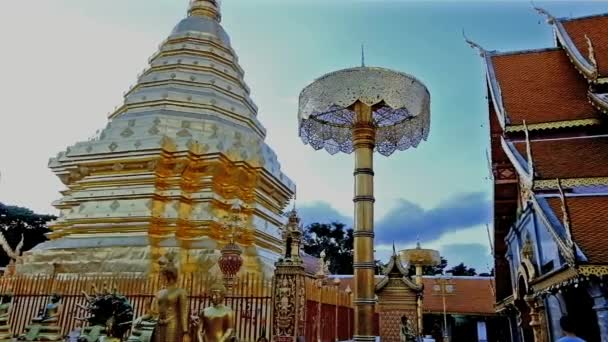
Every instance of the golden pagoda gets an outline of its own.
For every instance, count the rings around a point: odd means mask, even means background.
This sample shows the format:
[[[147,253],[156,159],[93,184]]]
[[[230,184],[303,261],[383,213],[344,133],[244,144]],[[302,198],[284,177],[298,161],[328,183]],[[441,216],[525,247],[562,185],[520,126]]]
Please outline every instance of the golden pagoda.
[[[257,108],[249,96],[250,92],[229,37],[220,24],[221,16],[218,0],[192,0],[186,18],[180,21],[149,61],[149,67],[137,78],[137,83],[126,92],[123,105],[109,115],[109,121],[97,137],[73,145],[50,160],[49,166],[66,186],[61,199],[52,204],[60,211],[59,217],[51,226],[50,240],[25,253],[17,266],[18,273],[69,273],[144,272],[153,270],[158,258],[170,250],[178,252],[182,272],[194,272],[199,264],[216,265],[220,250],[230,239],[226,233],[226,221],[234,201],[244,202],[242,232],[236,241],[243,251],[243,271],[269,273],[281,252],[281,227],[284,221],[282,212],[295,191],[295,185],[282,171],[276,155],[265,142],[265,129],[257,119]]]

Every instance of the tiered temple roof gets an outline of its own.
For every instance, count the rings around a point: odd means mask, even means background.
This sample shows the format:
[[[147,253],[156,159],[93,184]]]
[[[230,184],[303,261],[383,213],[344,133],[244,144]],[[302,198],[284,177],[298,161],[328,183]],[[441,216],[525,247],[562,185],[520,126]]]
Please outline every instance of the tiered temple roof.
[[[450,288],[452,292],[446,294],[446,313],[450,314],[492,316],[496,313],[494,307],[494,277],[468,276],[454,276],[449,279]],[[439,276],[423,276],[423,313],[428,314],[443,314],[443,301],[440,290],[437,288]],[[330,276],[330,279],[337,277],[341,280],[340,289],[354,288],[353,278],[352,275],[342,275],[340,276]],[[383,276],[376,276],[376,284],[383,280]]]
[[[581,137],[535,140],[530,141],[530,149],[532,157],[533,166],[536,180],[550,180],[570,178],[581,178],[604,177],[608,177],[608,165],[607,160],[597,156],[608,156],[608,136],[596,136],[586,137]],[[513,143],[517,152],[516,159],[524,167],[528,164],[527,147],[526,141],[517,141]]]
[[[567,197],[568,222],[564,224],[562,212],[562,202],[560,198],[552,197],[547,200],[554,213],[559,213],[558,218],[563,226],[568,225],[573,239],[581,249],[586,259],[585,262],[591,264],[608,264],[608,229],[605,229],[605,224],[608,223],[608,196],[586,196],[582,197]]]
[[[494,96],[495,102],[502,102],[502,108],[499,112],[505,119],[507,126],[522,125],[524,119],[531,129],[538,124],[565,121],[596,119],[597,115],[594,109],[587,99],[587,83],[571,65],[565,52],[557,48],[509,53],[489,53],[488,59],[489,65],[494,75],[490,80],[492,87],[498,90]]]
[[[512,226],[517,225],[519,214],[532,204],[546,220],[552,236],[573,272],[568,274],[588,273],[590,269],[608,264],[608,237],[604,228],[608,220],[608,174],[608,118],[605,114],[608,108],[608,15],[568,19],[555,18],[541,8],[537,10],[546,15],[555,32],[556,44],[554,48],[503,53],[484,50],[474,43],[468,43],[480,49],[486,65],[489,96],[495,200],[495,241],[497,284],[497,300],[502,300],[512,294],[505,258],[505,239]],[[517,177],[504,177],[509,172],[514,173]]]
[[[112,272],[116,271],[147,272],[156,259],[169,248],[179,249],[184,270],[194,271],[201,258],[217,258],[219,249],[226,240],[222,221],[230,209],[230,202],[239,198],[246,206],[246,229],[239,241],[245,249],[245,270],[269,271],[281,250],[280,227],[284,221],[282,212],[295,190],[295,185],[282,171],[276,155],[264,141],[266,133],[257,116],[258,109],[250,97],[250,92],[229,37],[221,25],[219,3],[215,0],[192,0],[187,17],[178,23],[167,38],[149,60],[149,67],[138,76],[136,84],[126,92],[123,105],[111,114],[107,125],[96,138],[74,144],[50,160],[49,165],[66,186],[62,198],[53,204],[60,210],[60,217],[52,226],[51,239],[26,255],[20,268],[22,272]]]

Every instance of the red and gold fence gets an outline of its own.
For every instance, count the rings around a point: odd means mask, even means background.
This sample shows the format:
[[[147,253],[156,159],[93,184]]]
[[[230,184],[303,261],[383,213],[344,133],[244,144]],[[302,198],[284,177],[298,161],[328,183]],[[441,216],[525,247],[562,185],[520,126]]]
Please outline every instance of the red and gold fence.
[[[100,290],[106,287],[117,291],[128,298],[134,309],[135,317],[142,315],[160,287],[158,278],[139,275],[123,275],[94,276],[84,275],[38,275],[30,276],[22,275],[0,278],[0,293],[12,292],[13,300],[9,321],[14,334],[20,334],[47,302],[50,295],[56,292],[62,296],[62,308],[60,313],[59,322],[63,334],[67,334],[81,323],[75,318],[86,316],[84,311],[77,304],[84,305],[85,301],[83,291],[90,293],[93,284]],[[255,341],[265,329],[267,338],[270,331],[272,301],[272,280],[249,274],[237,279],[232,292],[226,299],[226,304],[235,311],[235,324],[239,339],[245,341]],[[191,314],[198,313],[201,309],[210,305],[207,289],[213,277],[206,275],[186,275],[181,278],[181,286],[189,292]]]
[[[316,279],[308,278],[306,282],[306,294],[307,302],[306,311],[305,338],[306,342],[323,341],[350,340],[352,336],[354,324],[354,319],[351,294],[347,293],[336,286],[329,282],[320,288]]]

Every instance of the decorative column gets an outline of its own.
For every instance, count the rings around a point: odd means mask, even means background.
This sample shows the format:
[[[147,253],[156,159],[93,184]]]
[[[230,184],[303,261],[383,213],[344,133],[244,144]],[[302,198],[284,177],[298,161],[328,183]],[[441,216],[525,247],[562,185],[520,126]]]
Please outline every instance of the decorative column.
[[[549,342],[548,338],[545,313],[544,303],[541,298],[537,298],[530,296],[526,296],[524,299],[529,307],[530,309],[530,320],[529,324],[532,329],[534,337],[534,342]]]
[[[415,249],[406,249],[400,251],[401,260],[406,264],[415,266],[415,283],[421,288],[423,288],[423,280],[422,276],[424,267],[430,267],[438,265],[441,263],[441,258],[439,252],[436,250],[421,248],[419,241]],[[423,336],[423,292],[420,292],[417,297],[418,335]],[[392,249],[395,249],[394,245]]]
[[[300,337],[304,336],[305,313],[306,307],[305,287],[306,275],[303,263],[299,253],[302,233],[300,224],[300,220],[295,209],[290,212],[288,222],[283,231],[283,238],[286,257],[279,259],[275,264],[275,274],[273,286],[274,292],[273,305],[272,336],[272,340],[278,342],[295,342]]]
[[[422,140],[427,138],[430,125],[430,96],[426,87],[412,76],[404,73],[377,67],[371,68],[363,66],[330,73],[316,80],[301,92],[299,104],[299,133],[304,143],[309,144],[315,149],[326,149],[331,155],[338,152],[355,153],[354,172],[354,269],[355,341],[368,342],[375,341],[376,337],[374,333],[375,283],[374,275],[375,270],[373,240],[374,236],[374,228],[373,152],[377,151],[387,157],[397,150],[404,150],[418,145]]]
[[[601,342],[608,342],[608,302],[607,293],[606,289],[595,282],[590,282],[587,290],[592,299],[594,304],[593,309],[596,313],[598,325],[600,332]]]

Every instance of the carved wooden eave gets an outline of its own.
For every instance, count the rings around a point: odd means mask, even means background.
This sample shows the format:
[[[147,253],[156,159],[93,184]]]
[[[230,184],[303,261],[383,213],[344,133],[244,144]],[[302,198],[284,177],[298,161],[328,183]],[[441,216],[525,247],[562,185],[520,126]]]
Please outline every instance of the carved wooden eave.
[[[533,168],[530,168],[529,162],[520,157],[519,153],[513,145],[513,143],[509,142],[503,137],[501,137],[501,143],[503,150],[520,176],[520,179],[524,188],[533,188],[534,179]]]
[[[558,190],[558,183],[556,179],[537,179],[530,168],[528,163],[511,142],[507,141],[504,137],[501,137],[501,142],[503,150],[513,165],[519,176],[522,188],[535,191]],[[566,189],[581,188],[603,187],[608,186],[608,177],[585,177],[583,178],[565,178],[560,180],[562,187]]]
[[[595,276],[596,277],[601,277],[608,276],[608,265],[580,265],[577,269],[580,274],[587,277]]]
[[[390,275],[397,272],[401,275],[400,279],[403,281],[406,286],[416,292],[422,292],[423,288],[423,285],[418,285],[411,280],[408,275],[409,274],[408,270],[404,268],[400,260],[399,261],[399,256],[393,253],[390,260],[383,273],[383,278],[376,284],[375,291],[378,292],[382,291],[388,284],[390,279],[395,279],[395,277],[390,277]]]
[[[554,223],[549,219],[543,207],[539,203],[535,195],[530,197],[534,209],[540,219],[545,226],[549,228],[549,232],[558,247],[558,249],[566,261],[568,265],[572,267],[576,267],[576,255],[574,254],[576,249],[575,244],[573,240],[568,241],[564,238],[559,235],[556,228]]]
[[[512,309],[514,306],[514,299],[513,295],[511,295],[494,304],[495,311],[498,313]]]
[[[585,178],[567,178],[561,179],[561,187],[569,189],[575,188],[596,187],[601,187],[608,186],[608,177],[589,177]],[[556,190],[558,186],[557,180],[553,179],[546,179],[542,180],[535,180],[534,185],[534,190]]]
[[[539,123],[527,124],[528,131],[533,131],[553,129],[570,128],[576,127],[593,126],[601,124],[601,120],[594,118],[586,119],[568,120],[558,121]],[[505,131],[509,133],[516,132],[522,132],[525,130],[524,125],[510,125],[505,128]],[[606,108],[608,111],[608,103],[606,103]]]
[[[540,276],[533,281],[529,284],[532,290],[532,295],[535,296],[541,295],[547,291],[549,291],[554,288],[559,287],[573,279],[577,278],[580,276],[576,269],[571,267],[568,265],[561,265],[563,266],[549,273]]]
[[[510,122],[503,103],[501,89],[495,73],[492,58],[496,53],[495,50],[491,52],[486,52],[482,57],[484,58],[486,71],[486,76],[489,87],[490,93],[490,97],[499,122],[504,131],[507,127]]]
[[[605,114],[608,114],[608,93],[604,93],[598,94],[591,91],[588,91],[588,97],[590,102],[594,107],[600,111]]]

